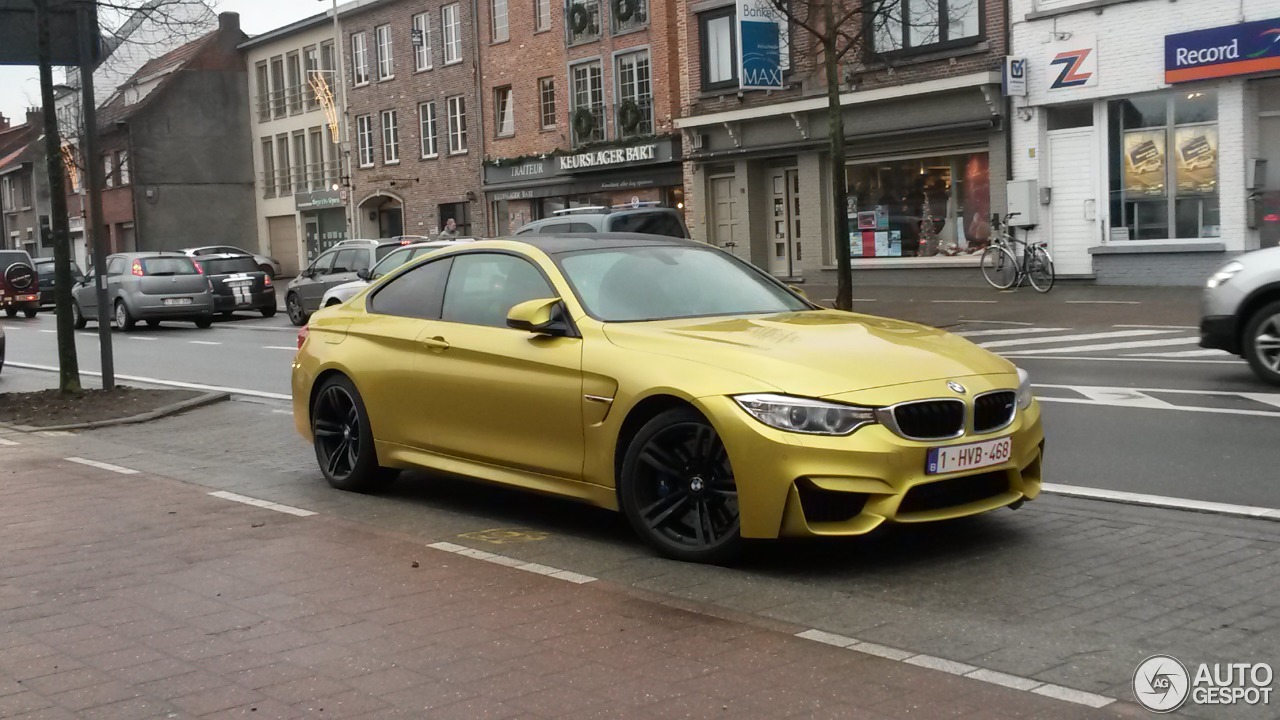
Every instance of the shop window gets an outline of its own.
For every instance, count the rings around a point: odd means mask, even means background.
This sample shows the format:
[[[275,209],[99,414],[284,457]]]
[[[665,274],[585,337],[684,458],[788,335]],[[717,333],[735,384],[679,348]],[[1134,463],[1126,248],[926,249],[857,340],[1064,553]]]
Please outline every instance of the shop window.
[[[989,241],[991,208],[989,159],[985,152],[850,164],[845,171],[850,197],[848,201],[852,256],[857,258],[977,255]]]
[[[1093,103],[1079,103],[1064,106],[1050,107],[1047,112],[1047,127],[1049,131],[1093,127]]]
[[[470,219],[470,204],[465,202],[451,203],[438,205],[438,216],[441,230],[445,227],[449,218],[455,221],[459,237],[468,237],[472,235],[472,231]]]
[[[917,50],[931,50],[977,42],[981,39],[983,15],[982,0],[901,0],[881,4],[879,11],[870,18],[873,52],[880,54]]]
[[[1213,90],[1157,94],[1109,102],[1109,149],[1112,240],[1143,240],[1217,238],[1220,233],[1220,207],[1218,193],[1218,156],[1217,95]]]
[[[735,58],[737,54],[735,34],[733,26],[735,14],[734,8],[728,8],[699,14],[700,50],[703,90],[713,90],[736,87],[738,83]]]

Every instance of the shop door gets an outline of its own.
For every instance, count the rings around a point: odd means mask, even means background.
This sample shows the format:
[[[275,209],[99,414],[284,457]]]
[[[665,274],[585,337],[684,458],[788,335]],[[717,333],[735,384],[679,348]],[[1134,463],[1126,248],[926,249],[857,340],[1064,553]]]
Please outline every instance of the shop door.
[[[282,273],[286,276],[291,277],[296,276],[299,267],[298,248],[295,216],[291,215],[267,217],[267,225],[270,254],[282,264]],[[308,252],[314,252],[313,248],[308,244]]]
[[[780,169],[773,172],[771,176],[770,222],[769,265],[769,272],[775,276],[790,278],[795,277],[796,244],[799,233],[799,204],[798,171],[794,169]]]
[[[1058,275],[1087,275],[1092,273],[1092,264],[1088,249],[1098,244],[1096,218],[1097,209],[1094,152],[1094,133],[1093,128],[1052,131],[1048,136],[1051,197],[1050,209],[1049,247]]]
[[[733,176],[710,178],[712,201],[711,214],[712,242],[741,257],[749,259],[749,247],[745,240],[739,219],[737,183]]]
[[[1265,175],[1254,199],[1255,206],[1254,212],[1258,213],[1258,226],[1260,230],[1260,244],[1262,248],[1275,247],[1280,244],[1280,116],[1269,114],[1260,117],[1260,157],[1266,160]]]

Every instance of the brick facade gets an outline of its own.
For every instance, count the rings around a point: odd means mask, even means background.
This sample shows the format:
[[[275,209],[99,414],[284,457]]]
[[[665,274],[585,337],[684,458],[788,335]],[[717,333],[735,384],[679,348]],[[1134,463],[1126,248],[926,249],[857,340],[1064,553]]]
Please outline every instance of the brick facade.
[[[489,233],[480,192],[481,162],[488,141],[483,126],[482,99],[477,97],[475,21],[470,2],[387,0],[341,14],[351,141],[352,170],[351,191],[354,197],[356,237],[383,237],[399,234],[435,236],[446,219],[442,214],[466,216],[454,218],[472,235],[483,236]],[[465,103],[466,151],[450,152],[449,98],[461,97]],[[461,47],[457,61],[446,64],[442,20],[445,6],[457,9]],[[414,16],[426,12],[430,51],[430,69],[417,70],[412,35]],[[435,102],[437,154],[423,158],[419,105]],[[384,152],[382,112],[395,111],[398,131],[399,161],[388,162]],[[368,83],[353,83],[352,36],[364,36],[369,76]],[[393,77],[379,78],[378,26],[390,27]],[[370,118],[373,140],[373,164],[360,162],[360,117]],[[395,221],[396,210],[402,212],[400,224]]]

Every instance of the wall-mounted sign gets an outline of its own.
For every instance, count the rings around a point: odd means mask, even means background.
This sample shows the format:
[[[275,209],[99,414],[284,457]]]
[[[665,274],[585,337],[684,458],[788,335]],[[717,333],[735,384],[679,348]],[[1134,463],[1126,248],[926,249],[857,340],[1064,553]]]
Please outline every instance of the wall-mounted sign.
[[[780,89],[784,87],[783,40],[786,22],[769,0],[737,0],[736,30],[739,50],[739,77],[741,89]]]
[[[1054,41],[1048,45],[1047,63],[1048,89],[1053,91],[1095,86],[1098,82],[1098,65],[1096,36],[1088,35],[1078,35],[1062,41]]]
[[[339,191],[326,190],[320,191],[298,193],[294,195],[296,210],[306,210],[319,209],[342,206],[345,202]]]
[[[1280,69],[1280,18],[1176,34],[1165,37],[1165,68],[1166,82],[1170,84],[1277,70]]]
[[[615,148],[571,155],[563,155],[556,158],[559,170],[570,170],[610,166],[624,163],[654,161],[657,156],[657,144],[652,144],[622,148]]]
[[[1003,95],[1007,97],[1026,97],[1028,93],[1027,66],[1027,58],[1007,56],[1004,63],[1003,76]]]

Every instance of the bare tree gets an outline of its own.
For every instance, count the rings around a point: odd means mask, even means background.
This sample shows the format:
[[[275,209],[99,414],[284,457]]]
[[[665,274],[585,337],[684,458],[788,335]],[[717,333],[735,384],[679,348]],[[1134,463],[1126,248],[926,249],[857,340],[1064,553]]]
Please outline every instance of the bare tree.
[[[902,29],[913,19],[903,17],[903,0],[769,0],[777,12],[805,32],[808,42],[798,42],[802,64],[825,82],[831,159],[830,166],[838,278],[836,308],[852,310],[852,278],[850,228],[845,162],[846,154],[844,119],[840,97],[844,81],[844,61],[851,56],[860,61],[862,55],[874,50],[897,49]],[[936,0],[913,0],[913,5],[925,10],[932,7],[935,17],[938,6]],[[919,17],[931,17],[927,11]],[[929,26],[920,25],[926,33]]]

